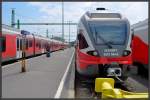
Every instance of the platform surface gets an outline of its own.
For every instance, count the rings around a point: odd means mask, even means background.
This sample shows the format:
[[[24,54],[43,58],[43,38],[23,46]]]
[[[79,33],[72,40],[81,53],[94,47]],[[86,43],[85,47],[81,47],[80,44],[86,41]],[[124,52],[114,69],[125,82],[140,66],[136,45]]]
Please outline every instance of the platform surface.
[[[27,72],[23,73],[21,73],[21,62],[17,62],[13,64],[3,66],[2,71],[2,98],[54,98],[55,95],[61,80],[66,70],[67,66],[74,51],[73,47],[69,49],[67,49],[55,52],[52,53],[50,58],[47,58],[46,55],[44,55],[32,58],[26,60],[27,68]]]

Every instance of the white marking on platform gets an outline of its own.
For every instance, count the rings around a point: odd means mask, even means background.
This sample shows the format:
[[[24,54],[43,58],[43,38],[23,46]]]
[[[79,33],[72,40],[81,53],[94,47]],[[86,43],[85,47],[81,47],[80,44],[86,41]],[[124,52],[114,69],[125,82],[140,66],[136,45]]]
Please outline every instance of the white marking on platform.
[[[67,76],[67,74],[69,70],[70,65],[72,61],[74,54],[75,51],[74,51],[72,56],[70,60],[66,70],[60,83],[56,93],[54,97],[55,98],[60,98],[61,94],[64,84],[65,80]]]

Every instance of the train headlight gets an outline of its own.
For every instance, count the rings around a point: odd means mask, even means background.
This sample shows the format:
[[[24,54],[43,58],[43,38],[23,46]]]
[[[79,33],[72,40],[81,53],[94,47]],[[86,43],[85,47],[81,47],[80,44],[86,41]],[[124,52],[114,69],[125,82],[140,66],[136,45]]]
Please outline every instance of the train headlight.
[[[96,56],[99,54],[95,51],[93,51],[93,55]]]
[[[96,51],[88,51],[87,54],[94,56],[98,56],[98,52]]]
[[[131,52],[128,50],[124,50],[123,55],[124,56],[128,56]]]

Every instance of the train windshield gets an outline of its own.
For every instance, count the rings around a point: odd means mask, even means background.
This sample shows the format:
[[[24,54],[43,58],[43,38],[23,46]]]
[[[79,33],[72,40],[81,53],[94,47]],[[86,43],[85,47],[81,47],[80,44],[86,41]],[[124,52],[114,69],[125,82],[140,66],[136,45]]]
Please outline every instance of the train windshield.
[[[105,45],[111,46],[112,45],[121,45],[125,44],[126,37],[127,31],[127,27],[125,23],[126,22],[103,22],[105,23],[97,22],[93,22],[89,24],[91,32],[92,32],[94,39],[96,44]]]

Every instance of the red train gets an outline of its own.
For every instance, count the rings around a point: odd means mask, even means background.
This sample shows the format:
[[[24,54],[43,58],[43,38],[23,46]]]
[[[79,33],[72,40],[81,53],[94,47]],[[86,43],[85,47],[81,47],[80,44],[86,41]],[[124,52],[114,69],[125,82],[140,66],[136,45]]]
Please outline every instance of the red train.
[[[145,74],[146,70],[148,73],[148,46],[149,48],[148,41],[148,19],[147,19],[143,21],[141,21],[133,25],[132,24],[132,28],[134,35],[132,43],[133,44],[132,49],[133,54],[132,54],[134,65],[138,66],[138,73],[141,74],[139,73],[144,72]]]
[[[23,36],[25,36],[25,53],[26,57],[28,57],[45,53],[46,51],[46,47],[48,46],[52,52],[53,51],[54,51],[66,48],[67,47],[67,43],[64,43],[60,41],[52,39],[44,38],[46,37],[37,36],[26,31],[22,30],[22,31],[18,29],[16,29],[6,25],[2,25],[2,39],[1,43],[2,47],[1,45],[2,51],[2,62],[13,60],[19,59],[22,58],[23,41]]]
[[[77,34],[78,34],[77,38],[76,55],[76,71],[79,75],[80,76],[93,77],[97,76],[108,77],[119,77],[123,79],[125,79],[126,75],[124,74],[127,72],[126,69],[128,66],[129,68],[132,63],[132,58],[131,43],[132,35],[130,32],[130,24],[128,20],[123,16],[119,13],[117,13],[109,12],[104,9],[96,9],[101,11],[96,11],[86,12],[81,18],[79,22],[78,27]]]

